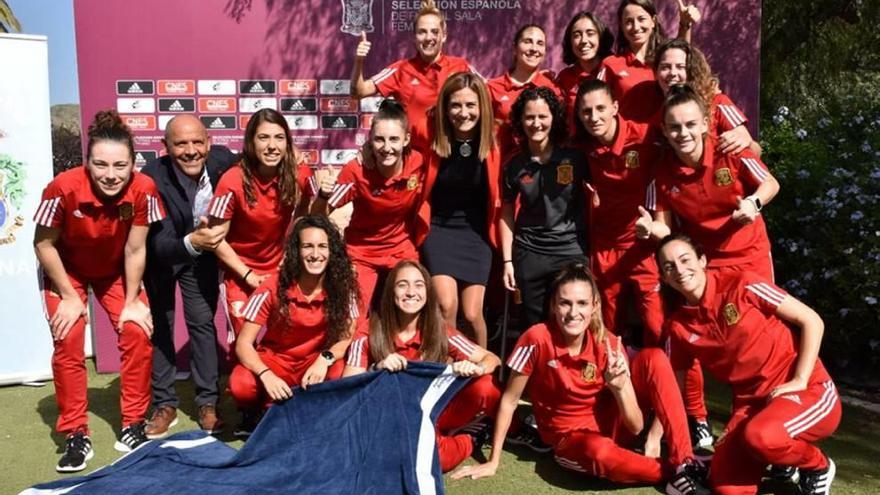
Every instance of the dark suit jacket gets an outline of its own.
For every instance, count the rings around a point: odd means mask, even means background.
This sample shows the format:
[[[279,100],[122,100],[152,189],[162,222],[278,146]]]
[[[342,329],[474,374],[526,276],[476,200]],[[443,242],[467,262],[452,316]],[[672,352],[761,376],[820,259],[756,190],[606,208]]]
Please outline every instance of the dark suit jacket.
[[[165,206],[166,216],[161,222],[154,223],[150,229],[148,239],[148,270],[145,276],[149,277],[149,273],[155,270],[164,271],[171,270],[174,277],[188,264],[194,263],[194,259],[186,249],[182,238],[194,230],[192,206],[173,168],[172,158],[168,155],[149,161],[141,171],[153,179]],[[224,146],[212,146],[207,157],[206,166],[210,181],[215,189],[221,175],[236,162],[238,157]],[[210,260],[217,263],[213,253],[206,252],[198,257],[200,263]]]

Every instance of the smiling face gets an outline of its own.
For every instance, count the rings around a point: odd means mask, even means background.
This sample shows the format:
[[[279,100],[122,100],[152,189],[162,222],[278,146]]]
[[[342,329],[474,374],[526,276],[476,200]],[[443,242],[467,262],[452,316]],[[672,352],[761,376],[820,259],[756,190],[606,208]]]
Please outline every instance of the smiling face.
[[[620,20],[623,33],[632,51],[637,52],[650,38],[655,28],[656,21],[649,12],[640,6],[631,4],[625,7]]]
[[[686,297],[689,303],[694,304],[699,301],[705,291],[706,279],[706,270],[707,261],[705,256],[699,256],[690,244],[681,240],[672,240],[662,247],[659,254],[659,268],[664,282]]]
[[[523,131],[530,142],[537,145],[545,145],[549,142],[553,123],[553,116],[549,104],[542,98],[528,101],[523,107],[522,120]]]
[[[477,131],[480,117],[479,95],[470,88],[465,87],[450,94],[447,107],[447,115],[452,127],[455,137],[459,139],[471,139]]]
[[[658,63],[657,70],[655,77],[664,95],[668,93],[671,86],[687,83],[687,55],[683,50],[675,48],[670,48],[663,53]]]
[[[315,227],[307,227],[302,230],[299,235],[299,255],[302,268],[306,274],[317,276],[323,275],[326,269],[330,255],[329,240],[326,232],[322,229]]]
[[[257,128],[254,137],[254,149],[257,158],[262,165],[268,167],[278,167],[287,151],[289,144],[284,128],[279,125],[267,121],[261,123]]]
[[[537,69],[544,61],[546,54],[546,40],[545,33],[539,27],[531,27],[524,30],[521,34],[515,45],[514,52],[514,58],[516,66],[531,72]]]
[[[587,18],[582,18],[575,22],[572,28],[569,40],[571,46],[572,52],[581,64],[585,64],[591,62],[597,57],[600,46],[600,34],[598,29],[591,19]]]
[[[395,167],[402,161],[403,153],[410,140],[410,135],[406,130],[401,121],[394,119],[382,119],[378,120],[374,120],[371,130],[371,137],[370,141],[373,153],[378,165],[386,167]]]
[[[102,198],[112,198],[118,195],[130,180],[133,172],[133,163],[129,147],[124,143],[109,140],[95,141],[90,151],[90,157],[87,164],[87,171],[95,192]]]
[[[394,282],[394,305],[403,313],[409,315],[417,315],[424,307],[427,301],[427,282],[424,278],[420,270],[412,266],[406,266],[398,270]]]
[[[553,314],[556,322],[568,342],[581,338],[587,330],[594,315],[599,309],[598,295],[593,293],[591,285],[585,281],[576,280],[559,286],[553,299]]]
[[[582,124],[589,134],[595,137],[601,142],[606,144],[612,141],[616,131],[617,121],[616,117],[618,110],[618,103],[612,99],[609,93],[603,90],[596,90],[583,94],[578,104],[578,117]]]
[[[422,59],[427,62],[433,62],[441,53],[443,45],[446,39],[446,33],[441,18],[435,14],[426,14],[421,16],[417,19],[414,27],[415,41],[416,49]]]
[[[204,167],[210,146],[210,139],[205,128],[198,119],[190,115],[181,115],[172,119],[168,126],[166,136],[163,140],[166,150],[176,166],[186,175],[194,179],[198,179]]]
[[[663,129],[669,143],[678,156],[684,160],[690,160],[694,163],[698,162],[703,153],[703,137],[708,129],[708,117],[704,115],[699,105],[692,100],[667,109],[664,116]]]

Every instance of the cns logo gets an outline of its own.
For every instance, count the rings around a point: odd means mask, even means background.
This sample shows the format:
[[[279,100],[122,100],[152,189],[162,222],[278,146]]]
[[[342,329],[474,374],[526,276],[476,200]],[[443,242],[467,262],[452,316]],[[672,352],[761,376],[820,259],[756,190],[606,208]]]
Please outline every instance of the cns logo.
[[[0,245],[13,243],[15,239],[15,231],[22,227],[24,223],[24,218],[20,213],[25,193],[24,184],[26,175],[24,163],[14,160],[10,155],[0,154]]]

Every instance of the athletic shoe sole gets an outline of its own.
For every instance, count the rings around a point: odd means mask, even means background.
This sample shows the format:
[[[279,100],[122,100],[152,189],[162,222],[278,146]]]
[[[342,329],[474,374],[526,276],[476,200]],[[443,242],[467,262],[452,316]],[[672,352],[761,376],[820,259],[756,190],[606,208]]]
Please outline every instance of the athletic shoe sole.
[[[78,472],[84,470],[87,466],[87,462],[94,457],[94,450],[90,449],[86,455],[84,461],[80,465],[74,466],[56,466],[56,471],[62,473],[69,473]]]

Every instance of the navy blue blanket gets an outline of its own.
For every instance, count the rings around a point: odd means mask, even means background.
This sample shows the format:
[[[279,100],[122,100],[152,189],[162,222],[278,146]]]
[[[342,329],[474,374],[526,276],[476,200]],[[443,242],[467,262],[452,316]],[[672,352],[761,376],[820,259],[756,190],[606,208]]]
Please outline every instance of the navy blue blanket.
[[[437,458],[433,423],[446,404],[467,381],[453,376],[448,366],[411,362],[404,373],[375,372],[314,386],[307,391],[296,389],[292,399],[272,406],[245,445],[239,451],[199,431],[183,432],[164,439],[149,442],[110,465],[85,476],[69,478],[39,485],[24,491],[22,495],[65,494],[160,494],[164,495],[225,494],[412,494],[431,495],[445,492]]]

